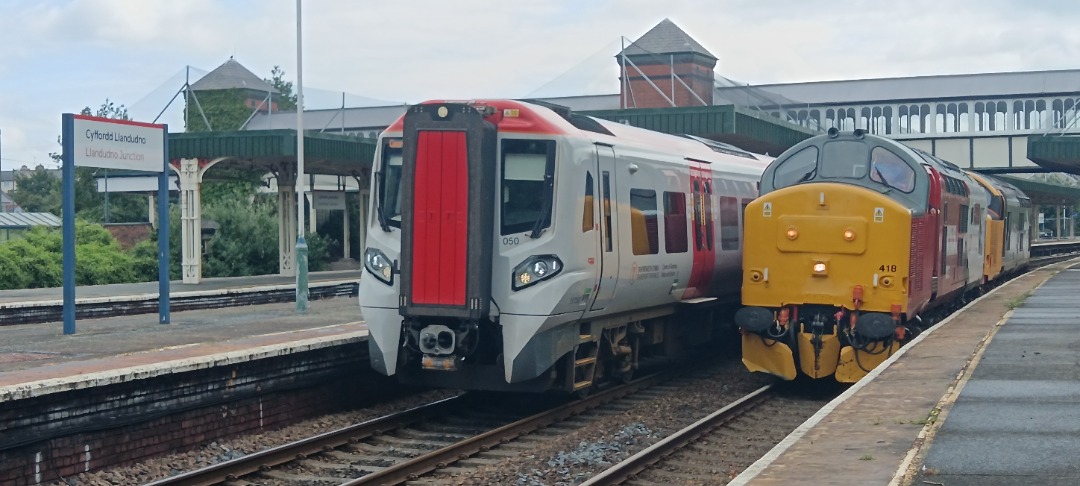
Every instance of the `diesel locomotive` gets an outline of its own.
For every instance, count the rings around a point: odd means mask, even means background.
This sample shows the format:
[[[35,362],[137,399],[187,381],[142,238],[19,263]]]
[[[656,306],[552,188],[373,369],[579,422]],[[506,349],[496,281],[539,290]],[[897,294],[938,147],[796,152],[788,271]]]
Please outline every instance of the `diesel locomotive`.
[[[765,169],[760,182],[761,196],[745,208],[745,249],[743,255],[742,305],[734,318],[742,333],[743,362],[749,370],[769,373],[790,381],[800,375],[815,379],[831,377],[848,384],[859,380],[923,328],[920,314],[957,303],[966,293],[990,284],[1027,265],[1030,252],[1032,204],[1018,188],[989,176],[971,173],[925,152],[858,130],[844,134],[833,128],[826,134],[807,139],[782,153]]]

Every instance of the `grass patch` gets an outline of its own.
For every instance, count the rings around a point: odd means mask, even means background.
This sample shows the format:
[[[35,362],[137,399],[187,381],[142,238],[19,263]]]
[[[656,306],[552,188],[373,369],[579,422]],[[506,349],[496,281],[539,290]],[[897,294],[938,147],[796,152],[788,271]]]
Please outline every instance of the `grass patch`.
[[[869,461],[874,459],[873,455],[867,454],[859,458],[859,460],[864,461]]]
[[[1008,309],[1013,310],[1021,306],[1026,299],[1032,295],[1032,291],[1028,291],[1022,295],[1016,297],[1012,299],[1005,304]]]

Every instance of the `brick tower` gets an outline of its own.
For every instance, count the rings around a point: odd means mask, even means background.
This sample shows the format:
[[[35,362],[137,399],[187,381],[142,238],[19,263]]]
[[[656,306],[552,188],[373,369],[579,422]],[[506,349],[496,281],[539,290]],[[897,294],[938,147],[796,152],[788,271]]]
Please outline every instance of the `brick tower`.
[[[624,49],[625,59],[625,71],[620,78],[621,105],[630,108],[658,108],[713,105],[714,75],[713,70],[718,59],[677,26],[669,19],[665,19]],[[621,70],[624,63],[623,54],[615,56]]]

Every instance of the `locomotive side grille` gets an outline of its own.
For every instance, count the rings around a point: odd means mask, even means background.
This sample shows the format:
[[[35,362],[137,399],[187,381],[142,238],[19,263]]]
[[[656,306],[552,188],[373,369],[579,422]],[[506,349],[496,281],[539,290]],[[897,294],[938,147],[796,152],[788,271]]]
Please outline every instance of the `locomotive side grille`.
[[[927,220],[923,218],[913,219],[910,246],[910,259],[909,268],[911,268],[912,277],[914,280],[912,291],[921,291],[923,288],[923,266],[921,262],[924,257],[920,249],[926,230]]]

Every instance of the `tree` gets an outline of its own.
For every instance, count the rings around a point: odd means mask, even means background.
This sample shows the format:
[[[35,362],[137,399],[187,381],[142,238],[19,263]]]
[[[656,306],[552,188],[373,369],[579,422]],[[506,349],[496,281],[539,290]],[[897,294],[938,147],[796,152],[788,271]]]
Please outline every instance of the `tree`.
[[[278,107],[276,108],[280,111],[295,111],[297,106],[298,97],[293,92],[293,83],[284,81],[284,70],[279,66],[275,65],[271,72],[271,78],[265,80],[272,85],[280,96],[277,99]]]
[[[30,212],[47,212],[59,215],[61,207],[61,180],[55,176],[54,172],[46,169],[42,165],[38,165],[30,174],[18,173],[15,178],[15,189],[11,190],[9,194],[13,201],[25,211]]]
[[[85,107],[79,112],[83,115],[89,115],[104,118],[124,120],[130,120],[126,107],[123,105],[116,106],[113,102],[106,98],[105,102],[98,108],[96,112],[92,112],[89,107]]]

